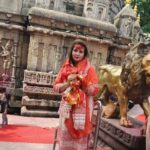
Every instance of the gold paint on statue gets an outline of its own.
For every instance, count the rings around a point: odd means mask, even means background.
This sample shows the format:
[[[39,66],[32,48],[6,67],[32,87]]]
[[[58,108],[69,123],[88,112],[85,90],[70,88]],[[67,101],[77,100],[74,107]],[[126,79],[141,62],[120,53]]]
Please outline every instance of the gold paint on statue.
[[[134,13],[137,17],[138,8],[136,4],[134,7]]]
[[[131,0],[127,0],[125,1],[126,5],[130,5],[131,4]]]
[[[139,43],[133,47],[127,54],[123,63],[122,66],[116,66],[108,64],[106,65],[100,66],[98,73],[99,80],[101,88],[100,87],[101,90],[98,96],[102,99],[103,99],[106,105],[111,107],[110,102],[110,96],[113,95],[117,97],[119,103],[120,109],[120,123],[122,126],[131,127],[132,123],[128,120],[127,116],[128,106],[128,100],[132,100],[135,104],[136,103],[140,104],[143,109],[146,116],[150,116],[150,104],[148,100],[148,99],[150,95],[150,56],[149,51],[150,47],[150,43],[146,44],[142,43]],[[109,111],[109,116],[106,117],[112,116]],[[105,111],[107,111],[106,108]],[[110,112],[113,113],[115,112]]]

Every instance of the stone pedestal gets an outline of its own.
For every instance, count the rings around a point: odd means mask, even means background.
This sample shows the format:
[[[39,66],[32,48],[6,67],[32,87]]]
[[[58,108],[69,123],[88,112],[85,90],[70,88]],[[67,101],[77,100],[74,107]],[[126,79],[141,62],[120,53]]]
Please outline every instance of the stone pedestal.
[[[114,150],[145,150],[145,137],[140,134],[140,128],[142,125],[142,123],[135,120],[133,120],[131,121],[135,124],[134,125],[132,128],[128,128],[120,126],[119,121],[119,119],[108,119],[102,118],[100,124],[99,134],[99,138],[102,140]]]

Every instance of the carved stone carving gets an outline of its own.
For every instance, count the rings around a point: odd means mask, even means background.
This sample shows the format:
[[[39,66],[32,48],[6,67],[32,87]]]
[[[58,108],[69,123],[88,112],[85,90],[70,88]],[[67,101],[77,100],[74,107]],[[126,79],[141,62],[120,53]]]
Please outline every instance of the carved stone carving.
[[[31,94],[39,94],[46,95],[50,95],[54,93],[51,87],[46,87],[38,86],[34,86],[25,84],[24,83],[23,88],[24,93]]]
[[[27,96],[23,96],[22,99],[22,105],[26,105],[28,107],[33,107],[33,106],[38,108],[41,107],[53,107],[58,108],[59,106],[59,102],[54,100],[53,100],[39,99],[41,100],[34,98],[30,98]]]
[[[132,8],[130,5],[126,5],[115,17],[114,19],[114,23],[118,29],[119,36],[122,37],[126,38],[130,38],[131,35],[132,37],[132,33],[133,25],[136,19],[136,17]]]
[[[140,128],[142,124],[141,122],[136,122],[134,119],[134,128],[127,129],[123,127],[119,126],[118,120],[116,119],[107,119],[101,118],[100,128],[99,135],[101,139],[114,149],[118,149],[127,150],[131,149],[134,150],[145,150],[145,137],[140,134]]]
[[[38,111],[40,107],[40,109],[43,110],[42,115],[44,112],[44,116],[47,116],[47,113],[50,114],[55,112],[51,111],[53,112],[49,112],[50,108],[53,107],[58,108],[59,106],[59,102],[57,102],[61,97],[62,96],[57,93],[53,92],[52,85],[56,77],[56,75],[49,73],[44,72],[34,71],[25,70],[24,74],[24,78],[23,91],[24,95],[22,98],[22,103],[21,114],[26,115],[32,114],[37,116],[36,112],[40,113],[39,114],[40,117],[41,115],[42,114]],[[46,108],[49,108],[49,110],[46,110]],[[32,107],[33,108],[35,109],[32,110]],[[55,114],[56,115],[57,115],[56,111]],[[28,108],[29,108],[30,108],[29,111]],[[24,109],[25,107],[26,109]]]
[[[137,43],[141,40],[140,39],[141,28],[138,20],[137,19],[133,26],[132,32],[132,36],[133,40],[131,40],[135,43]]]
[[[93,10],[94,0],[85,0],[85,2],[84,15],[87,17],[92,17]]]
[[[56,77],[57,76],[49,73],[42,72],[32,71],[25,70],[24,73],[24,83],[35,85],[36,83],[36,85],[40,85],[51,86],[53,83]]]
[[[121,19],[120,24],[119,35],[122,37],[130,37],[132,32],[133,24],[132,18],[130,17],[126,18]]]
[[[106,20],[104,21],[108,20],[108,14],[110,1],[106,0],[105,1],[103,0],[88,0],[85,2],[85,6],[84,13],[86,17],[93,18],[97,20],[104,20],[102,21]]]
[[[0,47],[1,51],[0,52],[0,56],[2,57],[3,61],[3,65],[4,73],[7,74],[9,69],[12,67],[13,59],[13,47],[10,40],[8,41],[7,41],[5,45],[1,45]]]
[[[109,21],[112,22],[114,21],[114,17],[120,12],[124,5],[124,0],[111,0],[110,2],[109,15]]]
[[[96,19],[104,21],[108,21],[109,17],[108,16],[110,1],[108,0],[103,1],[105,0],[98,1],[100,0],[96,0],[95,3],[95,7],[97,7],[96,16],[95,20]]]
[[[54,4],[55,0],[50,0],[49,8],[52,9],[54,9]]]

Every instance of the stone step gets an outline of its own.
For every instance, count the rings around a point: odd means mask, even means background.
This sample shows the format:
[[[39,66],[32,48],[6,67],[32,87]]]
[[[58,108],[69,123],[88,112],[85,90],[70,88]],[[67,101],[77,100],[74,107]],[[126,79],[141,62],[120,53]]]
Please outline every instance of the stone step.
[[[21,107],[21,115],[24,116],[40,117],[58,117],[59,116],[57,111],[52,111],[48,110],[50,111],[46,110],[34,110],[28,109],[26,108],[28,107],[25,106]]]
[[[38,86],[26,84],[24,82],[23,87],[23,93],[27,95],[32,94],[41,95],[45,95],[46,97],[46,95],[58,97],[61,97],[61,94],[54,92],[52,88],[50,87],[42,86]]]
[[[58,108],[60,104],[60,101],[51,100],[39,99],[31,99],[27,96],[24,96],[22,99],[22,106],[32,106],[37,107],[35,106],[40,107],[51,107]]]

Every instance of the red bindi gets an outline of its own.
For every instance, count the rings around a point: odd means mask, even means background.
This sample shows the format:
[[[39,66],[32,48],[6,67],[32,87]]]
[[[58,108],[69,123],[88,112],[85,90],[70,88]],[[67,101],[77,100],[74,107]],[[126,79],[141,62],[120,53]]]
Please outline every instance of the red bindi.
[[[77,49],[81,50],[82,49],[83,51],[84,47],[84,46],[80,44],[75,44],[73,49]]]

